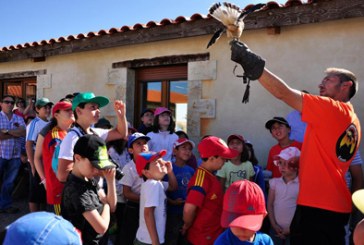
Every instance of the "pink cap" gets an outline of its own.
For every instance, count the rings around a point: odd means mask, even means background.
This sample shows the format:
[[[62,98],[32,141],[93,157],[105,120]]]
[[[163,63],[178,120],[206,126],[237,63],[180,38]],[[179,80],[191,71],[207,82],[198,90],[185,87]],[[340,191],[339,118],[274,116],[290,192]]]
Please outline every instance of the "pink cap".
[[[222,227],[237,227],[247,229],[253,231],[257,231],[262,227],[263,220],[267,213],[265,205],[265,201],[263,192],[259,186],[253,182],[246,180],[241,180],[233,183],[227,190],[224,196],[223,206],[223,210],[221,218],[221,223]]]
[[[282,150],[277,156],[278,157],[284,159],[284,160],[288,160],[294,157],[299,157],[300,155],[300,150],[298,148],[294,147],[289,147],[287,148]]]
[[[205,138],[199,143],[198,148],[201,158],[207,158],[213,156],[219,156],[226,159],[231,159],[237,157],[239,153],[235,150],[228,148],[228,147],[225,141],[224,141],[220,138],[214,136],[210,136]]]
[[[174,150],[175,148],[186,143],[190,143],[192,146],[193,149],[195,146],[194,142],[190,141],[189,139],[183,138],[179,138],[173,145]]]
[[[157,108],[156,108],[154,112],[154,116],[157,116],[165,112],[169,112],[171,115],[171,111],[168,109],[164,107],[159,107]]]

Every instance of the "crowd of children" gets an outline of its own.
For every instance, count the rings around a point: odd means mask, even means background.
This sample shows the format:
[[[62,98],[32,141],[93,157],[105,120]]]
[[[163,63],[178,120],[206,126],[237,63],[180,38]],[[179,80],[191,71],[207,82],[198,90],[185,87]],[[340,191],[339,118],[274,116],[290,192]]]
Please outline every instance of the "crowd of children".
[[[28,124],[26,132],[26,149],[30,166],[30,190],[29,207],[31,212],[45,210],[61,215],[80,231],[83,244],[108,244],[108,240],[113,240],[114,244],[138,245],[151,244],[179,245],[198,244],[290,244],[290,228],[295,210],[299,187],[298,173],[301,142],[290,139],[291,126],[284,117],[276,117],[266,122],[265,127],[277,142],[270,150],[266,169],[259,165],[252,143],[239,134],[231,134],[226,141],[214,136],[204,136],[196,146],[183,131],[175,131],[175,124],[172,111],[161,106],[154,110],[147,108],[140,114],[141,124],[136,131],[126,120],[124,103],[120,101],[113,102],[118,125],[114,128],[106,118],[100,118],[100,108],[107,105],[109,101],[106,97],[96,96],[92,92],[76,93],[74,98],[62,100],[54,105],[46,97],[35,101],[36,118]],[[109,237],[112,225],[115,227],[114,238]],[[264,178],[267,174],[272,178],[268,181]],[[193,152],[198,153],[198,161]],[[122,176],[117,177],[118,170]]]

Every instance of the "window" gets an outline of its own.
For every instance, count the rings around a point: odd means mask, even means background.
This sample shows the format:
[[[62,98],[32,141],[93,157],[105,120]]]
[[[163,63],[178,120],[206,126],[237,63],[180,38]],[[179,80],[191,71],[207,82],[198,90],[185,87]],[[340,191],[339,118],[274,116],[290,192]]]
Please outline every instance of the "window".
[[[4,80],[0,81],[1,87],[1,97],[6,94],[9,94],[17,97],[21,97],[25,99],[26,100],[30,98],[35,98],[36,96],[36,79],[34,78],[28,78],[26,79],[8,80]]]
[[[135,120],[136,124],[140,124],[140,113],[143,109],[148,108],[154,109],[161,106],[169,108],[171,110],[176,121],[176,130],[182,130],[187,132],[187,108],[188,96],[187,65],[180,66],[157,67],[137,69],[136,74],[137,81],[136,83]]]

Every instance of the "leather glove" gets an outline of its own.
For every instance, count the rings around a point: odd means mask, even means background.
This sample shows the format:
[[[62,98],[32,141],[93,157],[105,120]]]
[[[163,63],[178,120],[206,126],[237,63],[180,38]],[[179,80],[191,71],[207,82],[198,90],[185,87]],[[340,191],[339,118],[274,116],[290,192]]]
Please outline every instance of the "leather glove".
[[[235,40],[231,42],[230,41],[231,49],[231,60],[240,64],[244,70],[244,75],[251,80],[256,80],[262,75],[265,65],[265,60],[251,51],[245,44]]]

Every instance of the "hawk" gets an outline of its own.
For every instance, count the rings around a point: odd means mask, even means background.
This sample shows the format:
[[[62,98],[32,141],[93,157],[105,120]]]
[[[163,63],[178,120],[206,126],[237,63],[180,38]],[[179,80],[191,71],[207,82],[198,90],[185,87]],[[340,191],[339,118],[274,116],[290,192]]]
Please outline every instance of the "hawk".
[[[225,2],[221,3],[216,3],[209,8],[209,14],[214,18],[222,23],[224,27],[217,30],[212,37],[207,46],[207,49],[216,42],[221,36],[225,31],[228,38],[239,39],[243,31],[244,27],[244,18],[249,14],[258,10],[259,10],[265,6],[265,4],[257,4],[253,6],[247,10],[242,10],[237,6],[230,3]]]

